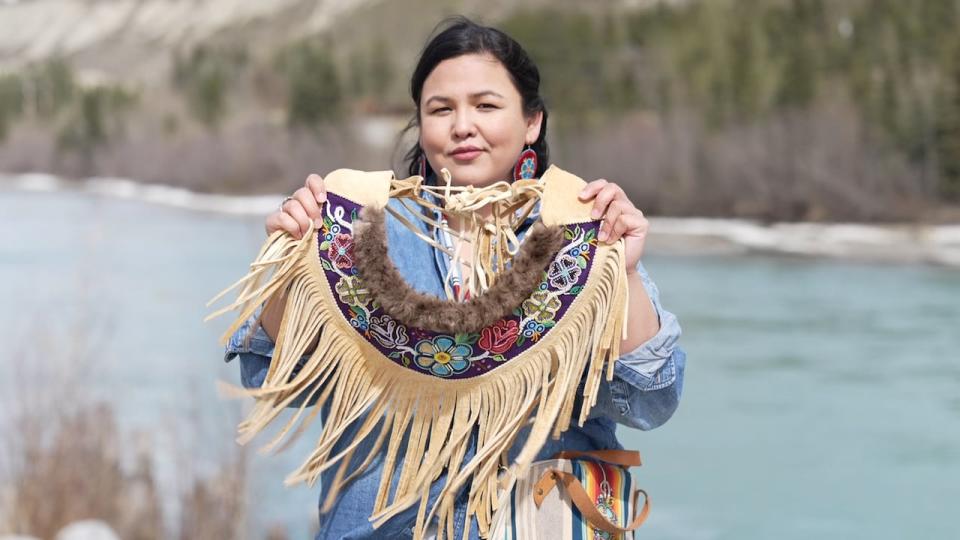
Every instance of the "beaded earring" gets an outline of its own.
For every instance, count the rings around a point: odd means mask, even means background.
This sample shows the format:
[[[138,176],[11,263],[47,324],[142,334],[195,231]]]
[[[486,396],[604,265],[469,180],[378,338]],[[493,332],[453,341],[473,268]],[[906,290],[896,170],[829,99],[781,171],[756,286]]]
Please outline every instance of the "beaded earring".
[[[527,179],[533,178],[535,176],[537,169],[537,153],[528,145],[526,149],[522,152],[516,165],[515,166],[513,176],[514,180]]]
[[[418,175],[422,177],[422,178],[426,178],[426,167],[427,161],[424,154],[422,152],[418,159]]]

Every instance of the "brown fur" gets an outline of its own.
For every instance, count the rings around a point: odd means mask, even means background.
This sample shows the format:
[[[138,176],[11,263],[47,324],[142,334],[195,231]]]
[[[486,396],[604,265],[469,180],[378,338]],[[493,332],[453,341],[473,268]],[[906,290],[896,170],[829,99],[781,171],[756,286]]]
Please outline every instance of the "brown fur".
[[[487,292],[464,302],[445,300],[415,291],[403,278],[388,256],[384,212],[366,207],[360,213],[361,220],[354,223],[354,247],[355,263],[365,286],[387,314],[404,324],[442,333],[476,332],[507,316],[527,298],[539,283],[543,271],[563,244],[563,233],[560,227],[548,228],[539,223],[535,224],[523,243],[510,268],[499,275],[497,280]]]

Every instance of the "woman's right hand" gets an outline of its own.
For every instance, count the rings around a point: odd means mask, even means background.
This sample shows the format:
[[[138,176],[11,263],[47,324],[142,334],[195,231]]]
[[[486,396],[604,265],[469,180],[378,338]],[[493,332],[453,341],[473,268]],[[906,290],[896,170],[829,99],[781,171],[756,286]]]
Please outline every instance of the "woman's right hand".
[[[317,226],[322,218],[320,207],[326,200],[326,192],[324,182],[321,176],[316,174],[312,174],[307,177],[304,187],[298,189],[282,204],[280,209],[270,214],[266,219],[265,228],[268,236],[278,230],[286,231],[296,238],[301,239],[308,229],[311,221]]]

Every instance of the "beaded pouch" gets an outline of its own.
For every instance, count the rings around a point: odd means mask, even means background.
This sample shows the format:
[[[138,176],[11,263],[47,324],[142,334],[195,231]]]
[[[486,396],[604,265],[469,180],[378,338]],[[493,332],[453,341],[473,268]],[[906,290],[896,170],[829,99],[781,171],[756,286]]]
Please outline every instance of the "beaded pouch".
[[[560,453],[555,459],[534,462],[523,477],[516,480],[512,488],[501,500],[501,504],[493,518],[490,540],[628,540],[634,538],[633,533],[645,520],[649,511],[649,499],[644,491],[636,488],[628,466],[640,464],[639,453],[622,451],[577,452]],[[639,494],[645,496],[642,508],[637,507]]]

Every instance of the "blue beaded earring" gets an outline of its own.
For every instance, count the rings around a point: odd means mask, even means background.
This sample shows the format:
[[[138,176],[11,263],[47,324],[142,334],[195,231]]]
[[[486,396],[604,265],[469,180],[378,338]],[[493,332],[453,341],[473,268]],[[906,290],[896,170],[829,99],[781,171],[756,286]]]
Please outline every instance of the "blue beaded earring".
[[[517,180],[534,178],[537,170],[537,153],[528,145],[526,149],[522,152],[516,165],[515,165],[513,177],[515,181]]]

